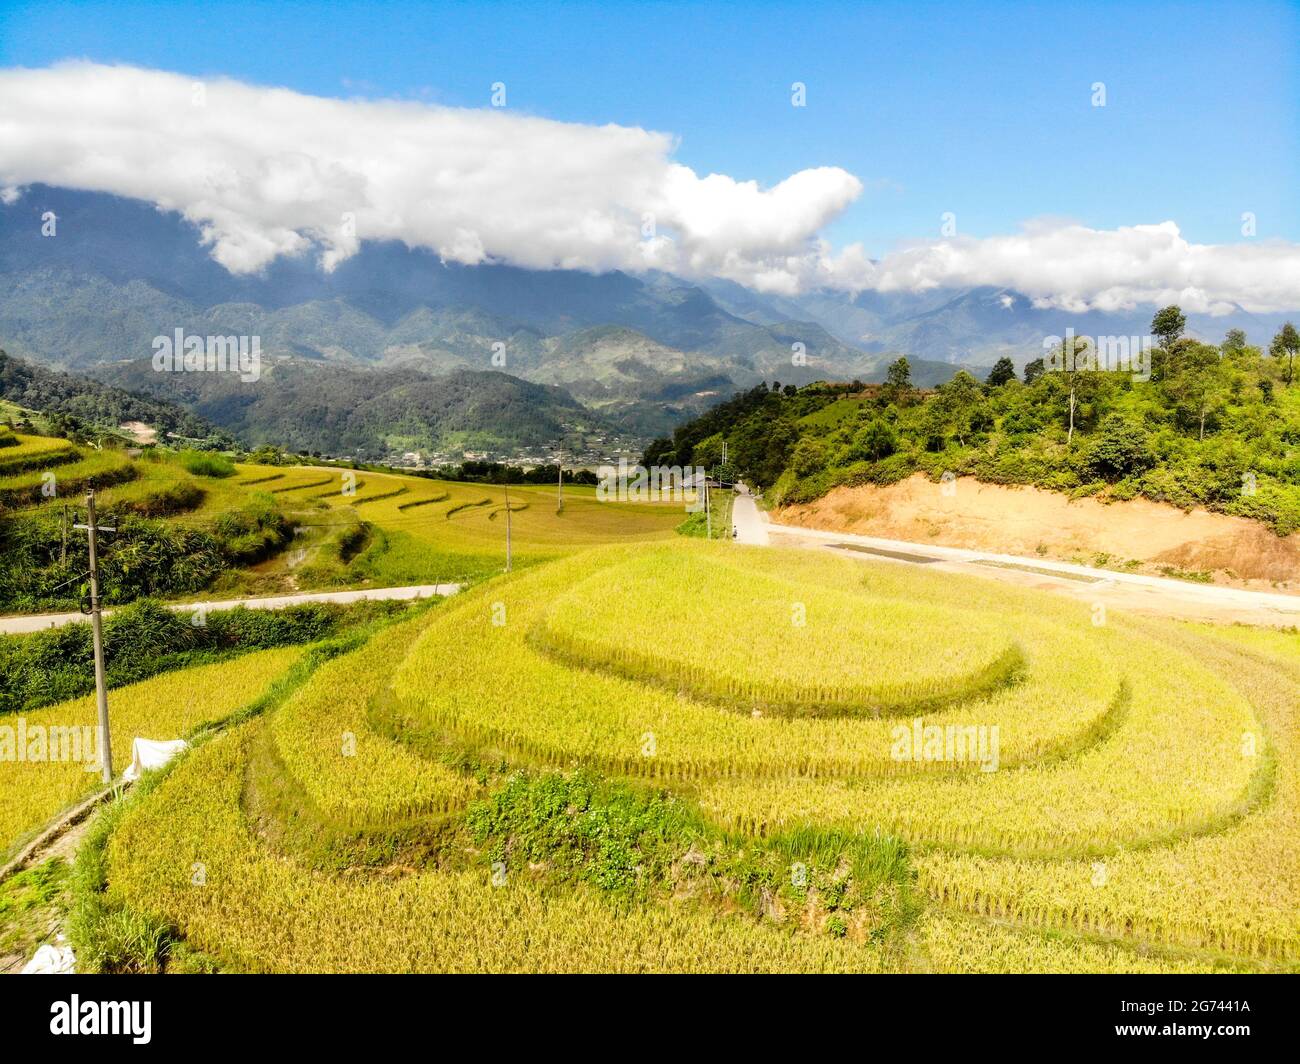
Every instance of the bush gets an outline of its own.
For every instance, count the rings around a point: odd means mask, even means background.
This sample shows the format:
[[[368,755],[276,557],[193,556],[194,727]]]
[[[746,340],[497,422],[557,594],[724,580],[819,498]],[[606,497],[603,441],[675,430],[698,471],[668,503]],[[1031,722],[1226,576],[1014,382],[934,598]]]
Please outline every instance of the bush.
[[[177,461],[186,471],[192,474],[217,478],[225,478],[233,475],[236,471],[235,465],[231,460],[216,452],[185,450],[178,453]]]
[[[1156,456],[1149,435],[1138,422],[1117,413],[1106,416],[1101,425],[1099,433],[1087,451],[1085,461],[1087,471],[1103,479],[1112,480],[1139,473],[1156,465]]]
[[[114,611],[103,623],[107,684],[112,689],[173,669],[249,651],[316,642],[376,616],[405,609],[405,603],[359,603],[347,606],[325,603],[307,603],[276,610],[253,610],[241,607],[198,615],[185,610],[170,610],[156,600],[145,599]],[[77,623],[28,635],[0,637],[0,712],[27,711],[89,693],[94,687],[92,634],[89,623]]]
[[[201,505],[205,496],[204,490],[198,485],[187,481],[172,484],[153,491],[139,499],[121,502],[114,508],[145,517],[161,517],[190,511]]]
[[[240,510],[224,514],[214,524],[214,533],[224,555],[233,564],[249,564],[262,560],[281,549],[293,535],[287,518],[270,494],[257,494]]]

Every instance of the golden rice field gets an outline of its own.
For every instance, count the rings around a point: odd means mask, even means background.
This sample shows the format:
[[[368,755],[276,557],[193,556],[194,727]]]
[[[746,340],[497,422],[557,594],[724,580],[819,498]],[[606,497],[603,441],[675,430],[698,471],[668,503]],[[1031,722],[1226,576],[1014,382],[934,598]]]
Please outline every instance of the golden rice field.
[[[17,443],[0,448],[0,476],[7,476],[16,471],[39,465],[50,465],[71,460],[78,454],[73,444],[66,439],[13,433],[7,435]]]
[[[286,971],[886,971],[1200,972],[1300,969],[1300,636],[1112,616],[1098,627],[1087,604],[1005,584],[823,553],[682,541],[600,547],[492,579],[321,666],[271,714],[201,746],[126,815],[109,842],[108,896],[168,924],[231,970]],[[757,851],[804,838],[824,847],[901,838],[922,911],[885,945],[870,933],[870,916],[809,920],[775,881],[753,905],[711,906],[682,890],[619,906],[588,885],[546,886],[547,861],[512,866],[499,882],[482,855],[396,848],[384,867],[325,868],[295,854],[267,818],[388,837],[391,828],[451,823],[518,772],[585,771],[671,795],[698,820],[700,835]],[[481,487],[428,484],[449,497],[413,508],[491,516]],[[250,807],[250,796],[268,792],[276,774],[293,808]],[[367,504],[373,509],[421,501],[413,488]],[[196,861],[209,872],[201,888],[189,876]],[[680,860],[705,862],[693,841]]]
[[[132,741],[137,737],[158,740],[184,738],[200,726],[224,719],[258,697],[302,655],[302,648],[284,648],[256,652],[236,659],[163,674],[109,692],[110,728],[115,770],[119,772],[130,762]],[[10,852],[64,809],[102,786],[96,744],[94,761],[52,760],[51,728],[78,728],[78,741],[84,736],[80,729],[97,725],[97,708],[93,694],[29,713],[0,716],[0,729],[12,729],[15,745],[20,724],[27,739],[27,754],[33,754],[37,735],[44,737],[45,749],[36,760],[0,756],[0,857]],[[0,730],[0,753],[9,734]],[[59,752],[62,756],[66,745],[60,737]],[[69,755],[76,751],[69,742],[66,746]]]
[[[506,490],[503,486],[437,481],[422,477],[327,467],[236,465],[234,475],[226,477],[191,474],[175,458],[133,459],[118,450],[93,451],[52,437],[14,436],[19,444],[0,448],[0,504],[14,508],[43,507],[55,500],[77,504],[86,486],[99,489],[99,507],[107,516],[127,509],[164,519],[171,524],[202,529],[266,496],[281,509],[295,533],[286,548],[259,562],[224,574],[212,590],[225,594],[260,594],[320,588],[473,582],[504,570],[506,555]],[[594,488],[565,484],[562,510],[553,485],[517,485],[509,487],[512,566],[525,567],[598,544],[675,538],[674,530],[687,516],[683,503],[598,502]],[[50,494],[46,479],[53,473],[56,494]]]
[[[417,814],[449,811],[463,807],[477,789],[471,781],[436,762],[416,756],[399,743],[370,728],[368,715],[387,687],[387,667],[404,656],[428,618],[417,617],[378,633],[363,649],[324,664],[312,682],[295,692],[270,721],[269,729],[276,752],[287,773],[299,784],[317,812],[334,823],[349,826],[394,822]]]
[[[291,516],[299,533],[288,551],[254,568],[263,578],[278,577],[306,587],[318,584],[390,586],[419,583],[471,582],[504,570],[506,538],[505,490],[502,486],[438,481],[409,475],[310,467],[269,467],[242,464],[228,485],[242,493],[266,492]],[[557,512],[555,486],[513,485],[509,487],[512,559],[514,567],[527,566],[598,544],[671,538],[685,516],[683,504],[644,504],[596,501],[594,488],[565,485],[563,512]],[[369,530],[363,557],[354,565],[319,565],[332,537],[358,521]]]

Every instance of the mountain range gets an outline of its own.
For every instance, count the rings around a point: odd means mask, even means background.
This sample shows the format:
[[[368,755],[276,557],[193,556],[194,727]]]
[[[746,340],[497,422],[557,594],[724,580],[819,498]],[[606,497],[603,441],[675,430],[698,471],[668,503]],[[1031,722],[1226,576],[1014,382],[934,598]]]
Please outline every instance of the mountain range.
[[[397,243],[371,243],[327,273],[310,257],[278,260],[259,275],[233,276],[209,257],[199,229],[174,212],[108,195],[34,185],[0,208],[0,347],[18,356],[178,403],[252,443],[273,442],[376,458],[408,442],[427,448],[525,446],[572,431],[643,440],[760,381],[802,384],[817,379],[882,380],[886,364],[906,353],[918,385],[938,384],[964,366],[977,370],[1007,353],[1021,363],[1041,353],[1043,338],[1072,326],[1080,334],[1145,334],[1151,312],[1069,314],[1037,307],[1019,292],[989,288],[902,293],[816,291],[796,297],[766,295],[723,280],[689,281],[662,273],[532,271],[499,264],[460,267]],[[264,369],[258,382],[151,371],[152,341],[180,329],[187,334],[259,336]],[[1241,313],[1215,319],[1189,316],[1189,331],[1215,340],[1235,325],[1263,344],[1280,321]]]

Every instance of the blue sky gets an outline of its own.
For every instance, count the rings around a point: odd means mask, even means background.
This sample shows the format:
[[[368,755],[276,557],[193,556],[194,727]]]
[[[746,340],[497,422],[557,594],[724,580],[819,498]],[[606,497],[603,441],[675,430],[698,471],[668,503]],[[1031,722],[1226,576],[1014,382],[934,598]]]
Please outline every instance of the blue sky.
[[[66,57],[118,61],[201,76],[217,74],[324,95],[403,96],[462,106],[485,106],[492,82],[506,82],[511,109],[567,121],[639,125],[679,136],[676,158],[702,174],[713,170],[770,184],[808,166],[840,165],[866,183],[864,195],[825,231],[838,245],[859,239],[876,255],[903,238],[937,236],[942,212],[955,212],[962,231],[979,237],[1008,232],[1033,216],[1067,217],[1100,228],[1173,219],[1193,242],[1237,242],[1244,210],[1257,215],[1260,237],[1300,238],[1300,5],[1294,4],[680,4],[433,4],[67,3],[0,3],[0,66],[44,66]],[[807,83],[807,108],[790,106],[790,85]],[[1106,84],[1107,107],[1091,107],[1092,85]]]

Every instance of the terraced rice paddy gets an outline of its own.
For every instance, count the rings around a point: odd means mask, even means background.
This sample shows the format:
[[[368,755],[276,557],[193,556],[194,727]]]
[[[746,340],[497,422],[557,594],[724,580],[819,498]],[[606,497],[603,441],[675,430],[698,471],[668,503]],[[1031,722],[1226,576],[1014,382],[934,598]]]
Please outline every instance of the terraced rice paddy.
[[[322,666],[271,715],[200,747],[123,819],[109,846],[109,897],[180,929],[192,945],[237,970],[1245,971],[1300,968],[1300,655],[1296,636],[1114,617],[1098,627],[1085,604],[998,583],[821,554],[684,541],[599,548],[491,580]],[[584,772],[665,794],[693,827],[671,869],[724,867],[723,851],[838,854],[902,839],[922,911],[911,916],[888,901],[837,909],[820,879],[816,920],[778,876],[743,903],[718,907],[681,888],[618,905],[589,885],[549,885],[547,866],[467,845],[458,825],[519,773]],[[316,831],[349,841],[324,861],[302,841]],[[579,810],[533,811],[552,827]],[[193,861],[209,869],[205,887],[188,881]],[[473,502],[474,488],[437,505]],[[398,509],[407,494],[373,502]]]
[[[0,735],[0,858],[9,853],[65,808],[101,787],[97,740],[84,730],[96,728],[97,710],[93,694],[30,713],[0,716]],[[258,697],[302,655],[300,647],[260,651],[241,658],[161,675],[110,692],[111,737],[117,769],[129,763],[133,738],[164,740],[186,737],[201,726],[222,720]],[[21,757],[18,750],[20,734],[25,740]]]

